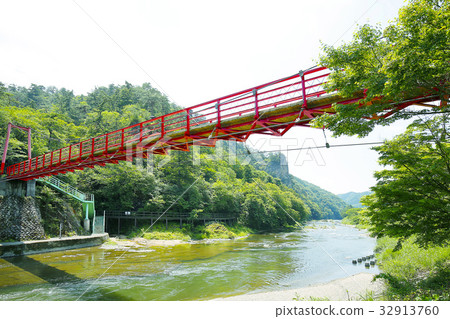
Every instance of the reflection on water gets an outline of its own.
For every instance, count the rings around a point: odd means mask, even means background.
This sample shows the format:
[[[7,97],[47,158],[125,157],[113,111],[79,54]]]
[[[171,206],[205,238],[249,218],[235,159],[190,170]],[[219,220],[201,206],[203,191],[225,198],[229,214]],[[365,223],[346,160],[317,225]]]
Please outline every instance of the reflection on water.
[[[378,273],[378,268],[365,269],[361,264],[354,266],[351,260],[371,254],[376,241],[363,232],[335,221],[310,223],[305,229],[288,233],[253,235],[248,238],[230,241],[215,241],[184,244],[167,247],[135,248],[128,250],[97,247],[11,258],[0,259],[0,300],[77,300],[83,293],[82,300],[202,300],[254,292],[295,288],[329,281],[362,272]],[[105,271],[105,275],[98,279]]]

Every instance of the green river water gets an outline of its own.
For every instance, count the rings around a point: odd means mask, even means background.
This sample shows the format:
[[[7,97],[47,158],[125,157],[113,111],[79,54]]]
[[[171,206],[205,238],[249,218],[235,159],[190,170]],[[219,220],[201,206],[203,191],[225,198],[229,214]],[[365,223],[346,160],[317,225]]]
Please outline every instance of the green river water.
[[[362,264],[353,265],[351,260],[372,254],[376,241],[363,232],[335,221],[311,222],[305,229],[294,232],[254,235],[242,239],[195,242],[166,247],[134,248],[129,249],[105,246],[0,259],[0,300],[205,300],[241,294],[297,288],[329,281],[362,272],[378,273],[377,266],[366,270]]]

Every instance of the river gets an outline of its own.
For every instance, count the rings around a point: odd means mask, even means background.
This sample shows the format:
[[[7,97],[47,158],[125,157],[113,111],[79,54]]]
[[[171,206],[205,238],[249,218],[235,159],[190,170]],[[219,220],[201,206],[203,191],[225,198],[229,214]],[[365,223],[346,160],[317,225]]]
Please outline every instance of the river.
[[[165,247],[135,248],[108,248],[104,246],[0,259],[0,300],[205,300],[241,294],[298,288],[321,283],[363,272],[378,273],[377,266],[367,269],[361,264],[353,265],[351,260],[374,253],[375,239],[369,237],[366,232],[342,224],[338,221],[316,221],[308,224],[304,229],[292,232],[254,235],[242,239],[230,240],[203,241]]]

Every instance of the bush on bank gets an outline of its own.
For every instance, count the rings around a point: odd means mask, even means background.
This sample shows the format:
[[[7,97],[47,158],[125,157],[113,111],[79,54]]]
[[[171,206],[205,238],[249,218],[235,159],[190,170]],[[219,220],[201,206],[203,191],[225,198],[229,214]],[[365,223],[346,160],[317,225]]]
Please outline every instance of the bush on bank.
[[[398,239],[386,237],[377,239],[376,255],[383,272],[376,277],[385,279],[388,284],[388,287],[385,293],[385,298],[389,300],[419,301],[424,300],[450,300],[450,247],[446,246],[442,247],[434,246],[423,248],[414,243],[415,239],[411,238],[404,240],[399,246]]]
[[[127,237],[130,238],[140,237],[151,240],[181,240],[186,241],[190,240],[213,239],[232,239],[247,236],[253,232],[250,228],[240,225],[235,225],[231,226],[220,223],[212,223],[205,225],[185,225],[180,229],[178,223],[169,223],[167,229],[165,225],[161,224],[156,224],[150,230],[150,225],[142,227],[129,233]]]

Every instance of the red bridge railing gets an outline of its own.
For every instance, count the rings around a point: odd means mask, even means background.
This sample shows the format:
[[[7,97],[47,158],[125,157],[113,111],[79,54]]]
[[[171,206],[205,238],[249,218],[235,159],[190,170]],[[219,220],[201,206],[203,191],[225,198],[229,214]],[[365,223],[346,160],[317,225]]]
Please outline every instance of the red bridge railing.
[[[158,141],[168,142],[164,137],[174,132],[181,133],[192,139],[198,138],[198,132],[195,138],[190,134],[191,130],[214,124],[216,128],[220,128],[223,121],[250,115],[256,120],[260,117],[260,112],[264,111],[299,101],[303,101],[303,106],[307,108],[307,99],[311,97],[317,97],[326,93],[323,86],[330,71],[323,67],[317,67],[278,80],[263,84],[190,107],[186,108],[108,133],[47,153],[13,165],[7,168],[7,179],[32,179],[47,175],[53,175],[99,164],[124,160],[117,155],[123,155],[127,145],[135,143],[142,143],[143,140],[155,138],[157,142],[144,146],[148,148],[154,146],[154,152],[158,154]]]

